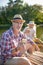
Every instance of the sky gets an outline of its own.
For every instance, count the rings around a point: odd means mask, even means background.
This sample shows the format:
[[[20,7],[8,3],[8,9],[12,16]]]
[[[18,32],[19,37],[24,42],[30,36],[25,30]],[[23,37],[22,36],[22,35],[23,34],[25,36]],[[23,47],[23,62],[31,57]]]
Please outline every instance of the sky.
[[[43,0],[23,0],[24,2],[25,4],[25,2],[29,4],[30,5],[39,4],[37,5],[42,5],[43,7]],[[4,6],[8,4],[7,3],[10,1],[8,0],[0,0],[0,6]]]

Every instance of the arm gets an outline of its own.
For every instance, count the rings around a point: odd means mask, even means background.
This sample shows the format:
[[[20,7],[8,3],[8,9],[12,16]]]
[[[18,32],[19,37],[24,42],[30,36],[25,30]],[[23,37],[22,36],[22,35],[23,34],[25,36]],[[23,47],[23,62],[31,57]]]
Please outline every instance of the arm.
[[[28,40],[28,44],[30,44],[26,47],[29,47],[28,50],[31,54],[32,53],[35,51],[40,51],[40,50],[37,44],[36,43],[35,44],[33,40],[29,39]]]
[[[9,36],[7,39],[6,35],[2,35],[1,42],[1,50],[2,58],[4,61],[7,57],[11,57],[11,51],[10,47]]]
[[[0,64],[2,64],[1,53],[1,44],[0,47]]]
[[[9,35],[10,34],[5,34],[3,35],[2,36],[1,41],[0,45],[1,43],[1,51],[2,57],[2,61],[6,61],[7,58],[12,58],[13,54],[12,56],[12,49],[13,47],[16,48],[13,44],[13,43],[10,38]],[[14,56],[15,56],[15,55],[14,54]]]

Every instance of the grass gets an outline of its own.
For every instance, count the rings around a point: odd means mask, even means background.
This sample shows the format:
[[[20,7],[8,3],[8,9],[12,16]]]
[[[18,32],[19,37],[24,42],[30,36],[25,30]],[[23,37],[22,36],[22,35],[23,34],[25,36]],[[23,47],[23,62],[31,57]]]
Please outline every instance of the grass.
[[[43,40],[43,26],[39,26],[38,28],[37,26],[37,33],[36,33],[38,38],[42,40]]]

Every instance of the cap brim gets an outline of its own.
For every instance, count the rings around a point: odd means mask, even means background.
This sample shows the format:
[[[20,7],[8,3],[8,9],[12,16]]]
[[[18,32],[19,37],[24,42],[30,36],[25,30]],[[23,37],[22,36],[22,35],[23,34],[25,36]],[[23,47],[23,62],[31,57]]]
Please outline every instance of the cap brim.
[[[11,20],[11,22],[15,21],[13,20],[15,19]],[[25,20],[20,21],[23,22],[25,22]],[[16,20],[17,20],[17,19],[16,18]]]
[[[28,23],[27,26],[29,25]],[[35,25],[34,23],[33,25]]]

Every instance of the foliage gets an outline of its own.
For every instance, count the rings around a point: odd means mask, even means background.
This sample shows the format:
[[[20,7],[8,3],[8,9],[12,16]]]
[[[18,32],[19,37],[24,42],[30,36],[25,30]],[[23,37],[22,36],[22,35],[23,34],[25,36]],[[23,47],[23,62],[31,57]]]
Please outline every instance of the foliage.
[[[36,5],[30,6],[27,4],[25,3],[23,6],[23,0],[18,0],[12,1],[14,0],[9,0],[8,4],[9,5],[1,8],[0,6],[0,25],[4,25],[5,24],[6,25],[7,24],[11,25],[11,22],[10,22],[14,15],[16,14],[20,14],[24,17],[22,18],[26,20],[26,21],[23,27],[23,29],[26,25],[26,22],[27,24],[30,20],[34,20],[36,24],[43,24],[43,13],[41,12],[42,10],[42,6],[40,5]]]

